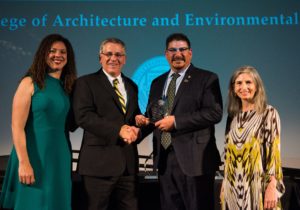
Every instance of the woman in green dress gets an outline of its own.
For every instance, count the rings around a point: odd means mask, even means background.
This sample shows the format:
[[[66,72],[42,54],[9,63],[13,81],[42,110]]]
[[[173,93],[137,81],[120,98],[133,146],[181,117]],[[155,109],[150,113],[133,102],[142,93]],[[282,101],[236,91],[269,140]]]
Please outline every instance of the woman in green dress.
[[[235,71],[230,80],[228,96],[228,116],[225,140],[225,154],[224,177],[221,192],[221,196],[222,210],[227,209],[231,210],[238,209],[248,210],[281,209],[280,198],[284,192],[283,177],[281,165],[280,148],[280,119],[277,110],[266,102],[266,97],[263,83],[256,69],[250,66],[243,66]]]
[[[71,156],[70,143],[68,137],[68,117],[70,109],[69,95],[76,77],[75,57],[73,49],[69,41],[59,34],[52,34],[45,37],[40,44],[35,56],[32,64],[25,76],[21,81],[17,89],[13,100],[12,111],[12,134],[14,146],[11,153],[7,168],[0,200],[0,206],[4,208],[11,208],[15,210],[71,210]]]

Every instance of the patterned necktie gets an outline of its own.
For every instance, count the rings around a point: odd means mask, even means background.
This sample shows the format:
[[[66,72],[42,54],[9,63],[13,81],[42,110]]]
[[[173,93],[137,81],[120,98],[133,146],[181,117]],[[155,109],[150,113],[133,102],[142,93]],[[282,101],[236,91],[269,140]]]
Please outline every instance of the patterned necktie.
[[[115,91],[118,96],[119,102],[120,100],[122,110],[125,115],[126,112],[126,107],[125,100],[123,96],[119,90],[118,86],[119,82],[118,79],[114,79],[113,82],[113,86]]]
[[[176,81],[179,76],[181,76],[177,73],[173,73],[175,74],[172,74],[172,78],[170,83],[169,84],[167,92],[167,113],[168,115],[171,113],[171,109],[172,109],[175,96],[176,86]],[[163,132],[161,138],[161,143],[165,150],[166,149],[171,145],[171,134],[168,132]]]

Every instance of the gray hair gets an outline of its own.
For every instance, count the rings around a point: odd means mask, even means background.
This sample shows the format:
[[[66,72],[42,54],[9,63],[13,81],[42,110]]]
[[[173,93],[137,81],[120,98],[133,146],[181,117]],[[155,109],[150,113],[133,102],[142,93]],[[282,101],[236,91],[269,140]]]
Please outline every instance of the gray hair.
[[[254,106],[255,110],[259,113],[262,113],[266,108],[267,104],[267,100],[264,85],[262,80],[259,74],[255,68],[251,66],[243,66],[239,68],[235,70],[235,71],[231,77],[228,88],[228,105],[227,112],[228,110],[228,115],[233,117],[235,115],[242,110],[242,108],[241,99],[235,94],[234,89],[235,80],[236,80],[238,76],[244,73],[249,74],[252,78],[256,87],[256,91],[254,96],[253,98]]]
[[[103,51],[104,45],[108,44],[106,43],[111,43],[120,44],[124,49],[125,52],[126,48],[125,43],[121,40],[117,38],[111,37],[112,38],[108,38],[103,41],[102,42],[100,45],[99,49],[99,53],[100,55]]]

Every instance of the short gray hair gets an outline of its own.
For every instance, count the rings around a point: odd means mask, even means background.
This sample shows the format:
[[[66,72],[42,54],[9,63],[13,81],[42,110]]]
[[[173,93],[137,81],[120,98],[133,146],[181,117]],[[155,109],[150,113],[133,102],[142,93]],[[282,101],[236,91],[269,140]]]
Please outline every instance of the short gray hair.
[[[103,52],[103,49],[104,45],[108,44],[106,43],[111,43],[120,44],[124,49],[125,52],[126,48],[125,43],[121,40],[117,38],[111,37],[112,38],[108,38],[103,41],[102,42],[100,45],[99,50],[99,54]]]

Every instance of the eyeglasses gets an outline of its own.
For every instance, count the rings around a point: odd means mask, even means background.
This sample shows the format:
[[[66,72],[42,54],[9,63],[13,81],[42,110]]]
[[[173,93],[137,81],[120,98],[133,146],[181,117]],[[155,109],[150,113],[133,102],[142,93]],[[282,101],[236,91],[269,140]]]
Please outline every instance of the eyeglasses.
[[[124,54],[116,52],[118,53],[114,53],[110,52],[105,53],[101,52],[101,54],[105,55],[106,57],[111,58],[113,56],[115,56],[119,59],[124,56],[126,55]]]
[[[182,53],[190,49],[189,47],[181,47],[179,48],[168,48],[167,51],[171,53],[176,53],[178,51]]]

